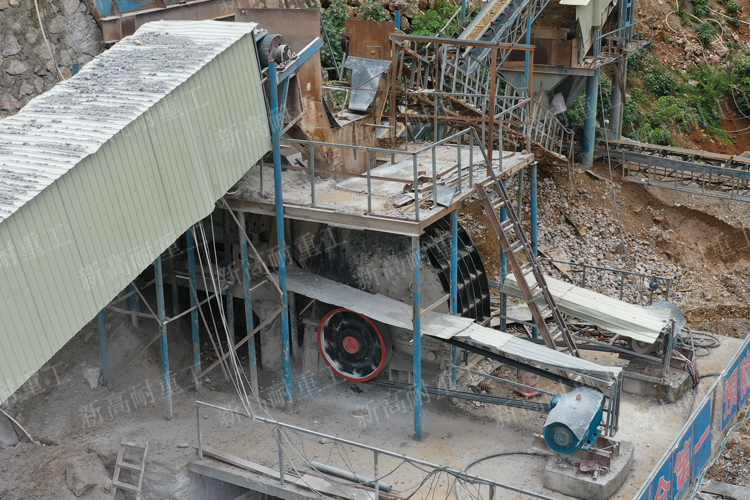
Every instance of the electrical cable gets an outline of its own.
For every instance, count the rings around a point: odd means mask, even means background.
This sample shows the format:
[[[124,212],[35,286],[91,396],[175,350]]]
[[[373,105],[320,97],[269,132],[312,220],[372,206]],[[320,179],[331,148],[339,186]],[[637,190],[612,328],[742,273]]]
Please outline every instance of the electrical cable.
[[[46,46],[60,78],[61,81],[65,79],[56,61],[50,44],[47,38],[43,23],[42,22],[40,10],[38,4],[38,0],[34,0],[34,3],[38,21],[43,37]]]
[[[524,450],[526,451],[514,451],[500,452],[487,455],[476,459],[471,462],[464,467],[461,471],[463,473],[467,473],[468,469],[480,462],[493,458],[505,456],[516,455],[525,455],[545,457],[545,456],[535,452]],[[460,484],[458,481],[456,484],[456,496],[458,500],[463,500],[461,493]]]

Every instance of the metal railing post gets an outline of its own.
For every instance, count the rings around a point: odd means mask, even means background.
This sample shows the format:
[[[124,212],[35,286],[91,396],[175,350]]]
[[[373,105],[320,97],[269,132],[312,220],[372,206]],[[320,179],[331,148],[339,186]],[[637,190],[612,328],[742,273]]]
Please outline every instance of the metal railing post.
[[[620,285],[619,300],[623,300],[624,293],[624,289],[625,273],[621,273]]]
[[[366,172],[367,176],[367,213],[369,216],[372,212],[372,202],[371,195],[372,197],[371,188],[371,156],[369,148],[366,152],[366,156],[367,168]]]
[[[474,144],[474,137],[475,131],[470,134],[470,138],[469,161],[469,185],[471,189],[474,185],[473,180],[474,160],[473,162]]]
[[[377,451],[374,451],[374,477],[373,475],[374,482],[375,500],[379,500],[379,489],[380,491],[379,482],[379,465],[378,461],[379,457]]]
[[[197,422],[198,436],[198,450],[199,458],[203,458],[202,438],[201,417],[200,405],[196,405]]]
[[[433,191],[432,196],[434,204],[437,205],[437,193],[436,186],[437,182],[436,159],[436,148],[433,144],[432,151],[432,189]]]
[[[310,142],[309,149],[309,159],[308,161],[310,169],[311,183],[311,206],[314,207],[316,203],[315,196],[315,161],[314,150],[315,146]]]
[[[285,484],[284,471],[284,463],[282,441],[281,430],[278,426],[276,429],[276,436],[279,458],[279,476],[280,484],[283,485]]]
[[[462,191],[462,164],[461,151],[461,147],[463,136],[459,136],[457,142],[457,163],[458,177],[457,188],[459,195]]]
[[[419,220],[419,196],[418,173],[418,162],[417,155],[413,153],[413,175],[414,185],[413,187],[414,191],[415,213],[415,220]]]

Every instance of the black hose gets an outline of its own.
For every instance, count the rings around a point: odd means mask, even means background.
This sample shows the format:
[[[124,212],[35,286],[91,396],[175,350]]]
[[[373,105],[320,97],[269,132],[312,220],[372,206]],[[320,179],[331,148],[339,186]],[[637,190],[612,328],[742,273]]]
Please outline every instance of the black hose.
[[[528,455],[544,457],[546,458],[548,456],[542,454],[530,451],[509,451],[507,452],[500,452],[487,455],[474,460],[464,467],[461,472],[467,472],[469,468],[485,460],[497,457],[513,455]],[[456,488],[456,496],[458,500],[463,500],[460,490],[460,481],[457,480],[455,490]]]

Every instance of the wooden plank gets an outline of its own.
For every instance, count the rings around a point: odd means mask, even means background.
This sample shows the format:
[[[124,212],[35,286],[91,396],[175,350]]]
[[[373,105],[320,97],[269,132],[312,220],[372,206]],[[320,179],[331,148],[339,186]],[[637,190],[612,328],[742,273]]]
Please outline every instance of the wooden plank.
[[[245,470],[280,480],[280,473],[273,469],[249,461],[203,444],[202,449],[204,455]]]

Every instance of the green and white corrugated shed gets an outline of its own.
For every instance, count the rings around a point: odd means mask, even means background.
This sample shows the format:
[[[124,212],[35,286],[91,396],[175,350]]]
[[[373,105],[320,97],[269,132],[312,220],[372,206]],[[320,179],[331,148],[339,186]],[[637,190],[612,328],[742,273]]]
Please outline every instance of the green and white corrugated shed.
[[[189,227],[212,212],[215,203],[270,147],[270,135],[251,23],[161,21],[147,24],[84,67],[79,74],[31,101],[20,113],[0,121],[0,403],[6,400],[129,283]]]

